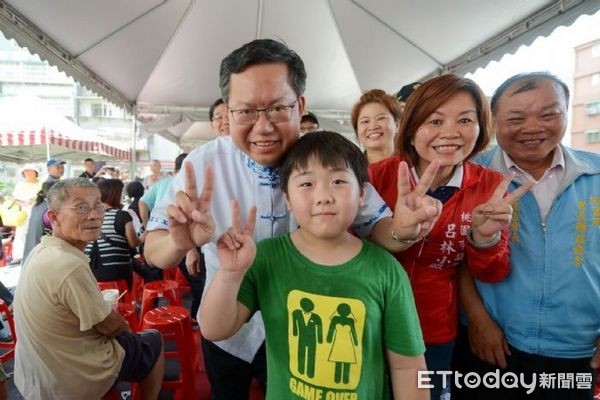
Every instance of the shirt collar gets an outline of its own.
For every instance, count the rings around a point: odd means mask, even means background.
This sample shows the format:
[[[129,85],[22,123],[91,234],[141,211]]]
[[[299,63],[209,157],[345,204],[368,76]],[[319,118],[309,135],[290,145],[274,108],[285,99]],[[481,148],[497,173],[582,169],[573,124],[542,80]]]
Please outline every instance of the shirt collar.
[[[464,168],[462,163],[455,166],[452,177],[446,184],[441,186],[450,187],[454,187],[460,189],[462,186],[463,177],[464,173]],[[417,184],[419,182],[419,178],[415,167],[411,167],[411,173],[414,180]]]
[[[259,180],[261,185],[265,185],[273,187],[279,186],[279,173],[278,168],[274,168],[265,166],[260,164],[255,161],[245,153],[240,151],[245,162],[246,168],[256,175]]]
[[[565,169],[565,158],[560,146],[556,146],[551,164],[547,171],[552,169],[559,168],[563,170]],[[516,164],[512,158],[502,149],[500,149],[502,153],[504,161],[508,171],[516,171],[528,177],[531,177],[531,175]]]
[[[77,256],[78,257],[87,262],[89,262],[89,258],[79,249],[64,239],[60,237],[53,235],[45,235],[39,240],[47,246],[55,246],[60,247],[67,252]]]

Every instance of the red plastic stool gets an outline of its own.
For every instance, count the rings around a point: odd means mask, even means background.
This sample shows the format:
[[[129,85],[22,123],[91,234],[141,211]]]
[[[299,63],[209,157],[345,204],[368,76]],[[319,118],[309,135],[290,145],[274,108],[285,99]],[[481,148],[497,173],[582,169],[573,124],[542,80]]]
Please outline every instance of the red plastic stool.
[[[181,294],[190,292],[190,288],[189,283],[179,268],[180,267],[173,267],[163,271],[163,275],[165,280],[172,280],[178,282],[178,289]]]
[[[10,342],[0,342],[0,348],[8,349],[9,350],[0,355],[0,362],[4,363],[13,358],[16,344],[16,333],[14,324],[13,315],[11,311],[3,300],[0,300],[0,319],[2,313],[6,315],[9,326],[11,331],[12,339]]]
[[[119,302],[117,305],[117,310],[120,315],[127,321],[130,327],[133,332],[138,332],[140,324],[137,314],[137,310],[135,305],[130,303]]]
[[[132,288],[131,292],[132,302],[134,302],[137,304],[141,304],[142,296],[144,281],[142,277],[136,272],[134,271],[133,273]]]
[[[165,280],[176,280],[176,274],[178,270],[178,267],[176,266],[171,268],[165,269],[163,271],[163,276]]]
[[[199,365],[197,355],[196,346],[193,337],[191,322],[188,309],[180,306],[163,306],[148,311],[144,316],[142,329],[155,329],[161,332],[163,338],[163,342],[174,341],[176,346],[174,351],[164,351],[165,359],[174,358],[178,359],[179,365],[179,375],[176,380],[163,381],[161,389],[172,390],[174,400],[183,399],[189,399],[195,397],[195,376],[199,371]]]
[[[177,268],[175,275],[175,280],[177,281],[180,293],[189,293],[191,290],[188,280],[186,278],[179,268]]]
[[[120,296],[119,302],[122,303],[132,304],[132,299],[128,287],[127,281],[123,279],[118,280],[98,282],[98,286],[102,292],[102,290],[111,289],[115,289],[119,290],[119,295],[125,293],[121,298]]]
[[[170,280],[160,280],[151,282],[145,284],[143,288],[142,303],[140,316],[140,320],[144,322],[144,317],[147,312],[153,308],[153,301],[158,298],[163,297],[167,299],[170,305],[177,306],[181,306],[181,298],[178,289],[178,285],[176,281]]]

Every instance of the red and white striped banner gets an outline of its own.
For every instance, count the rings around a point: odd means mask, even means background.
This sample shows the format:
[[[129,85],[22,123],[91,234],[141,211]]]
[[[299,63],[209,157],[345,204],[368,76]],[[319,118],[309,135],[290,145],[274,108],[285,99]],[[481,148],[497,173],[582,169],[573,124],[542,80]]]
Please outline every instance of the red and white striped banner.
[[[7,146],[23,146],[46,145],[47,143],[76,151],[105,155],[114,158],[124,160],[130,160],[131,156],[130,151],[121,149],[102,143],[95,141],[80,140],[67,137],[51,129],[47,131],[43,128],[40,130],[34,130],[27,132],[22,131],[16,132],[0,132],[0,147]]]

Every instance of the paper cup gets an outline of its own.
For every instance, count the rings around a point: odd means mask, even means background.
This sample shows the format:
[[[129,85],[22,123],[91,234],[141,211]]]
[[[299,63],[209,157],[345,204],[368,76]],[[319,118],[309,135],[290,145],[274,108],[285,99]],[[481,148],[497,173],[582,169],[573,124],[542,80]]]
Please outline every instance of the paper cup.
[[[111,306],[113,310],[117,310],[118,299],[119,297],[119,290],[117,289],[104,289],[106,290],[102,290],[102,294],[104,301],[105,301]]]

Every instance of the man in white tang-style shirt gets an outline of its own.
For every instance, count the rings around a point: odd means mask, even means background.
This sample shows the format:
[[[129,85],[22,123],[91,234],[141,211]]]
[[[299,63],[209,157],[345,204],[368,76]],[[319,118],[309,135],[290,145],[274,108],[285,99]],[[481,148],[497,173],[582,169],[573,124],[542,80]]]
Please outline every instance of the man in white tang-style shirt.
[[[183,169],[175,178],[169,192],[151,213],[145,250],[147,262],[162,268],[172,268],[195,246],[203,245],[207,271],[207,285],[211,281],[218,266],[215,241],[232,224],[230,202],[237,198],[243,219],[251,206],[256,205],[257,213],[254,241],[286,233],[296,226],[286,207],[277,169],[287,151],[299,139],[301,117],[305,106],[304,92],[306,77],[303,61],[296,53],[280,42],[268,39],[251,41],[230,54],[220,64],[220,88],[229,113],[230,136],[218,138],[192,151],[187,158]],[[206,369],[211,385],[213,399],[247,399],[249,386],[253,375],[265,385],[266,371],[264,348],[264,331],[261,316],[256,314],[236,335],[227,340],[214,343],[203,340]],[[366,199],[352,228],[361,236],[370,235],[372,241],[392,251],[400,251],[427,234],[437,219],[442,204],[423,193],[415,191],[399,197],[394,216],[369,184]],[[434,175],[440,163],[432,163],[428,174]],[[398,173],[409,174],[405,164]],[[215,224],[208,223],[207,213],[211,214]]]

